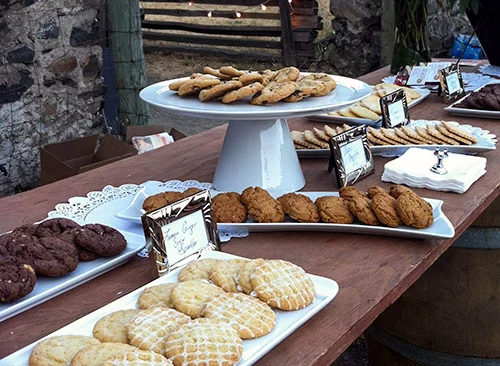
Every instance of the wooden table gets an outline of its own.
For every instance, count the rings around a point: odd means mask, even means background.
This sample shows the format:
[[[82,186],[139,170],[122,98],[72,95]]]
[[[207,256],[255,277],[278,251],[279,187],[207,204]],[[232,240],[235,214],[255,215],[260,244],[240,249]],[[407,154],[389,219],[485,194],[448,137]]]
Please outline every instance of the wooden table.
[[[223,245],[223,251],[250,258],[281,258],[298,264],[310,273],[334,279],[339,283],[340,292],[333,301],[260,360],[258,365],[329,365],[358,337],[386,307],[394,301],[453,243],[454,239],[440,241],[407,239],[391,237],[317,232],[276,232],[272,233],[254,233],[245,238],[236,238]],[[92,190],[101,190],[105,185],[138,184],[148,180],[194,179],[201,181],[212,181],[226,126],[221,126],[198,135],[191,136],[160,149],[120,161],[116,163],[39,188],[0,200],[2,216],[0,232],[4,232],[22,224],[44,219],[57,203],[67,202],[70,197],[83,195]],[[7,355],[153,280],[148,260],[134,256],[130,261],[116,269],[0,324],[0,358]],[[483,154],[488,158],[487,173],[463,195],[425,190],[416,190],[421,196],[444,200],[443,210],[454,226],[457,238],[499,194],[500,155],[497,150]],[[428,99],[411,110],[411,118],[444,119],[472,124],[500,135],[500,122],[492,120],[458,118],[444,113],[442,100],[432,94]],[[301,161],[306,181],[305,191],[336,191],[334,176],[327,173],[327,159],[305,159]],[[355,185],[362,190],[376,184],[386,188],[391,185],[381,182],[380,178],[386,158],[375,157],[376,172]],[[317,125],[303,118],[289,121],[290,129],[304,129]],[[370,83],[377,83],[388,73],[386,68],[361,78]]]

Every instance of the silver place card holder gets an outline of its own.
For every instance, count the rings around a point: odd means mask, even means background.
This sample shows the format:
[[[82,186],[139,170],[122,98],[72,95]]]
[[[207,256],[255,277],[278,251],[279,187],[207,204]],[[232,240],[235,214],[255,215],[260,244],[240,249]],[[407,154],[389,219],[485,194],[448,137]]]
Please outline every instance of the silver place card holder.
[[[405,90],[401,88],[381,98],[380,99],[380,105],[382,113],[382,126],[386,128],[390,129],[406,125],[410,122],[409,111]]]
[[[220,250],[220,241],[216,225],[212,218],[211,199],[209,190],[205,190],[155,210],[142,216],[142,222],[147,246],[150,250],[149,257],[156,267],[159,276],[166,274],[172,270],[200,257],[204,251]]]
[[[465,90],[461,73],[460,68],[457,64],[454,63],[448,67],[439,70],[440,86],[444,96],[444,100],[448,103],[454,101],[460,97],[465,94]]]
[[[340,134],[333,137],[329,140],[330,149],[331,153],[328,171],[335,170],[336,180],[339,188],[351,185],[374,172],[374,163],[372,154],[368,142],[366,134],[366,125],[361,125],[350,129]]]

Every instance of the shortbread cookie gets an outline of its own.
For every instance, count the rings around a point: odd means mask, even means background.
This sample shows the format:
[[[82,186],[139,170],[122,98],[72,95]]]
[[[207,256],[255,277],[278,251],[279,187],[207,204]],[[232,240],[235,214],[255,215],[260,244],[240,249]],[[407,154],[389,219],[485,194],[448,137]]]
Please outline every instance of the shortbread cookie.
[[[202,318],[180,326],[169,335],[165,343],[165,356],[169,358],[175,366],[188,365],[235,365],[241,358],[243,350],[243,343],[236,330],[227,324],[218,322],[212,319]]]
[[[421,96],[421,94],[416,90],[408,87],[402,86],[398,87],[401,88],[405,90],[406,95],[410,97],[413,100],[419,99]]]
[[[438,131],[436,127],[431,125],[427,125],[426,128],[427,132],[432,136],[440,140],[445,144],[452,145],[459,145],[459,143],[455,140],[446,136],[440,132]]]
[[[420,141],[421,144],[425,144],[429,142],[428,141],[417,133],[414,129],[408,126],[402,126],[400,129],[409,137],[414,140],[416,140]]]
[[[254,221],[261,223],[278,223],[284,221],[285,215],[280,202],[275,199],[265,190],[259,187],[247,187],[242,193],[241,197],[243,202],[247,208],[249,214]]]
[[[243,86],[242,83],[236,80],[227,80],[229,81],[224,81],[219,84],[213,86],[205,89],[201,90],[199,94],[199,100],[203,102],[215,99],[221,97],[225,94],[229,92],[240,88]]]
[[[232,77],[238,77],[246,73],[231,66],[223,66],[219,68],[219,72],[225,75]]]
[[[371,207],[371,200],[364,196],[357,196],[348,202],[348,206],[350,211],[357,219],[363,223],[370,225],[380,225],[380,222]]]
[[[333,137],[337,135],[338,134],[336,130],[325,124],[323,128],[325,132],[329,137]]]
[[[227,323],[238,332],[239,337],[243,339],[251,339],[263,336],[271,332],[276,324],[276,313],[265,303],[258,299],[242,293],[225,293],[214,298],[208,302],[202,312],[202,316],[206,318],[212,318],[215,320]]]
[[[178,95],[182,97],[190,95],[197,94],[204,89],[221,83],[221,80],[214,78],[210,78],[201,76],[203,77],[199,77],[185,81],[178,89]]]
[[[315,295],[315,289],[312,281],[302,268],[290,262],[282,260],[267,260],[261,265],[256,267],[251,275],[251,283],[258,298],[272,307],[284,310],[297,310],[305,307],[314,301]]]
[[[466,139],[458,135],[456,135],[450,132],[444,125],[440,124],[436,124],[435,127],[438,131],[447,137],[448,137],[459,142],[459,143],[467,145],[471,145],[472,143],[472,141]]]
[[[409,143],[408,141],[401,138],[395,133],[393,129],[391,129],[381,128],[380,131],[386,138],[396,142],[397,143],[401,145],[408,145]]]
[[[206,66],[203,68],[203,72],[207,74],[211,75],[224,80],[228,80],[232,78],[233,77],[222,73],[218,70],[216,70],[208,66]]]
[[[322,148],[321,146],[313,144],[305,139],[305,135],[303,131],[292,130],[291,132],[291,136],[294,143],[309,149],[317,149]]]
[[[236,90],[231,91],[225,94],[222,98],[222,102],[226,104],[231,103],[246,97],[250,97],[257,93],[261,91],[265,87],[259,82],[254,82],[254,83],[244,86]]]
[[[429,134],[425,128],[418,126],[416,126],[415,129],[417,131],[418,135],[422,137],[427,143],[428,144],[443,144],[443,141]]]
[[[373,121],[377,121],[381,118],[380,117],[377,113],[374,112],[369,109],[359,105],[355,105],[350,108],[350,111],[360,118],[368,119]]]
[[[167,336],[176,328],[181,325],[191,321],[190,317],[174,309],[160,308],[152,308],[141,310],[127,323],[126,330],[130,343],[136,347],[143,350],[150,350],[160,354],[164,353],[164,343]]]
[[[199,317],[202,309],[207,301],[214,297],[224,293],[223,289],[213,284],[200,280],[188,280],[180,283],[172,289],[170,298],[175,309],[189,316],[194,319]]]
[[[33,348],[28,361],[29,366],[65,366],[69,365],[74,356],[81,350],[88,346],[101,343],[100,341],[92,337],[80,335],[64,335],[62,336],[54,336],[41,341]]]
[[[195,260],[187,264],[180,272],[178,276],[178,281],[181,282],[193,280],[203,280],[210,281],[210,272],[212,269],[220,260],[216,259],[208,258],[206,259],[201,259]]]
[[[445,121],[441,121],[441,122],[450,132],[466,139],[472,142],[473,143],[477,143],[477,139],[472,135],[466,131],[450,123]]]
[[[400,195],[397,199],[396,209],[398,214],[406,225],[420,229],[427,228],[431,226],[434,220],[432,207],[429,203],[418,196],[419,195],[406,193]]]
[[[294,220],[301,222],[312,222],[314,223],[319,222],[320,217],[319,215],[318,208],[310,198],[302,194],[296,193],[288,193],[278,198],[279,202],[281,203],[285,214]]]
[[[339,193],[340,197],[348,201],[352,200],[354,197],[359,196],[366,197],[365,193],[357,188],[353,186],[347,186],[340,188]]]
[[[146,309],[156,307],[172,308],[173,306],[170,300],[170,296],[172,288],[178,284],[176,283],[165,283],[159,285],[151,286],[142,291],[137,301],[137,306],[141,309]]]
[[[341,109],[337,112],[342,116],[344,117],[355,118],[360,118],[357,115],[352,112],[350,107],[345,108]]]
[[[227,292],[238,292],[237,283],[235,278],[242,266],[248,260],[244,259],[230,259],[219,262],[213,266],[210,272],[210,279],[213,283],[221,288]]]
[[[354,221],[354,217],[349,210],[348,205],[348,201],[340,197],[330,196],[324,196],[316,199],[315,204],[318,208],[320,217],[323,222],[329,223],[350,224]]]
[[[295,82],[287,82],[279,83],[273,81],[266,85],[260,92],[253,96],[250,103],[254,105],[259,105],[275,103],[285,98],[291,94],[295,91],[297,87]]]
[[[369,132],[367,132],[367,138],[370,144],[371,143],[373,145],[378,145],[382,146],[387,145],[391,145],[391,142],[381,140],[375,137]]]
[[[94,326],[93,331],[93,336],[102,342],[116,342],[129,344],[129,341],[126,330],[126,326],[133,317],[138,314],[139,310],[137,309],[128,309],[124,310],[118,310],[99,319]]]
[[[364,107],[370,110],[380,116],[382,113],[380,105],[380,98],[376,95],[371,95],[366,98],[360,101],[360,104]]]
[[[325,131],[315,127],[313,127],[313,131],[314,133],[318,138],[327,142],[330,140],[330,136],[327,135]]]
[[[235,278],[236,281],[239,287],[237,288],[240,289],[240,287],[242,291],[247,294],[251,294],[253,290],[253,287],[250,280],[250,277],[254,269],[258,266],[264,263],[264,259],[260,258],[247,261],[242,265]]]
[[[100,365],[106,361],[116,356],[136,350],[135,347],[127,344],[111,342],[105,342],[107,343],[93,344],[84,348],[77,353],[71,361],[70,366],[91,366]]]
[[[417,145],[422,144],[424,143],[422,141],[409,136],[400,128],[395,128],[394,131],[396,135],[402,139],[407,141],[408,144],[413,144]]]
[[[256,72],[249,72],[239,76],[238,80],[245,86],[257,82],[263,85],[265,85],[263,83],[264,79],[262,75]]]
[[[152,351],[139,350],[135,350],[130,352],[124,353],[117,355],[101,364],[100,366],[173,366],[172,362],[164,356]]]
[[[383,224],[390,227],[397,227],[403,223],[397,212],[396,207],[396,200],[391,196],[387,194],[376,194],[371,201],[371,207],[375,213],[379,221]]]
[[[376,138],[385,142],[392,145],[396,145],[399,144],[398,141],[393,140],[382,133],[382,132],[371,127],[368,127],[368,133],[375,137]]]
[[[307,141],[315,145],[317,145],[325,149],[327,149],[329,148],[329,144],[323,140],[317,138],[313,131],[309,130],[305,130],[304,133],[304,137],[306,140]]]

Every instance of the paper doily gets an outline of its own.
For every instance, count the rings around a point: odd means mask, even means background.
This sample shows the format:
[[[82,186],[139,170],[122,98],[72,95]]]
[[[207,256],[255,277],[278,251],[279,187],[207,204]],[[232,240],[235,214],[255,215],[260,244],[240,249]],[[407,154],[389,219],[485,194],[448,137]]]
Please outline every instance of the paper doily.
[[[472,91],[477,89],[495,80],[489,76],[484,75],[476,73],[461,73],[464,84],[464,88],[466,92]],[[382,79],[382,82],[387,83],[394,83],[396,76],[392,75],[394,76],[389,76]],[[500,77],[500,73],[498,76]]]
[[[479,67],[479,72],[483,74],[492,76],[500,78],[500,66],[487,65],[483,65]]]

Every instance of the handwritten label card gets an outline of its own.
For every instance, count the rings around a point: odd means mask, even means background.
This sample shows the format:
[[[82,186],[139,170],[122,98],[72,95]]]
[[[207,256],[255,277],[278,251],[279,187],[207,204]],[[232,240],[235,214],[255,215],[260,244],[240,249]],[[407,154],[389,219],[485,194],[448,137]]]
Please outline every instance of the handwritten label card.
[[[465,91],[462,78],[460,69],[458,65],[452,64],[451,66],[444,68],[440,70],[440,83],[441,89],[444,95],[445,102],[450,102],[455,100],[463,95]]]
[[[336,179],[339,187],[343,187],[347,185],[352,184],[370,174],[374,172],[374,167],[373,158],[368,143],[366,135],[366,126],[362,125],[357,127],[352,128],[347,131],[333,137],[329,141],[331,152],[329,167],[329,172],[335,170]]]
[[[159,276],[166,274],[175,268],[197,258],[205,250],[219,250],[220,242],[216,226],[212,219],[210,191],[205,190],[141,216],[147,245],[150,249],[150,258]]]
[[[410,119],[408,106],[406,96],[404,89],[399,89],[385,96],[380,99],[380,103],[382,114],[382,121],[383,127],[388,128],[393,128],[405,125],[409,123]]]

